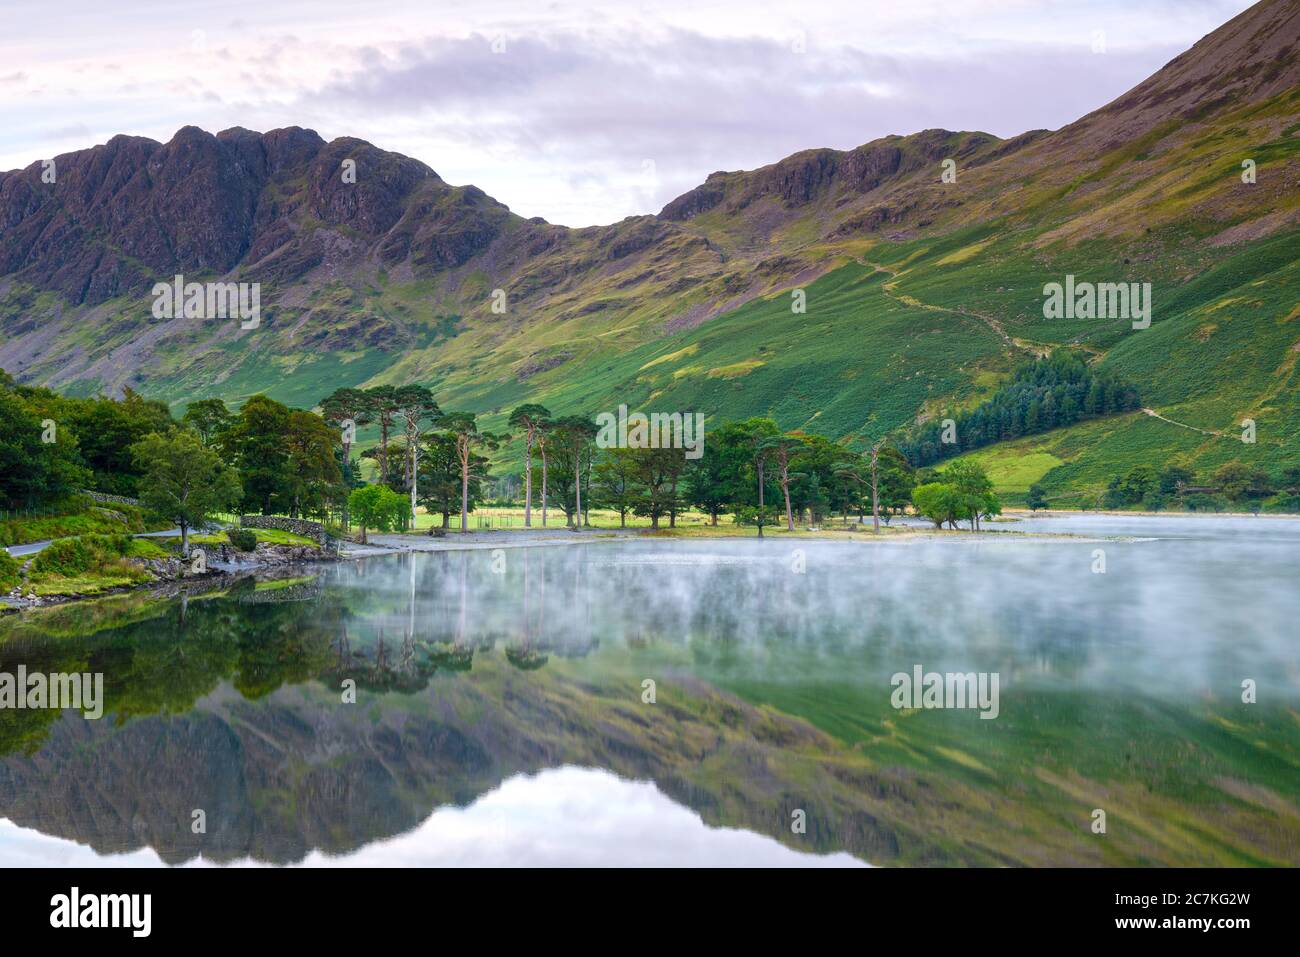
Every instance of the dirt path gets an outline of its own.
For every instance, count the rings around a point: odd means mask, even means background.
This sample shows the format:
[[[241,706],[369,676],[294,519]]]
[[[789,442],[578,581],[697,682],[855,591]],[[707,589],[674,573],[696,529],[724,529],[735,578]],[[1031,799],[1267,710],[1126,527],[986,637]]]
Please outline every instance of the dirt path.
[[[938,306],[923,302],[909,295],[894,292],[897,282],[898,271],[877,263],[862,259],[861,263],[891,277],[894,281],[882,283],[882,289],[887,296],[904,305],[929,311],[945,313],[971,319],[982,323],[989,327],[1004,343],[1009,349],[1044,358],[1051,353],[1052,346],[1033,343],[1013,337],[1007,332],[998,319],[981,313]]]
[[[1209,436],[1218,437],[1223,437],[1224,433],[1216,431],[1212,431],[1203,429],[1170,419],[1160,414],[1149,408],[1143,407],[1141,411],[1151,417],[1156,418],[1174,425]]]

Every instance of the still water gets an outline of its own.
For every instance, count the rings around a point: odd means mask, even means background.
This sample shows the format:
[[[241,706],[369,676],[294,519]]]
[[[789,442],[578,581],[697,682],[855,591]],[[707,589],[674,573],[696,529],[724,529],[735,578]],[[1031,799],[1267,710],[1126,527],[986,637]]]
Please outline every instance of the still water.
[[[243,580],[222,591],[159,604],[141,596],[15,615],[0,621],[0,671],[103,672],[105,717],[86,721],[78,711],[0,711],[0,864],[396,864],[1079,865],[1300,864],[1300,521],[1082,516],[997,525],[1051,535],[921,538],[890,541],[616,540],[579,545],[392,555],[328,567],[318,575],[274,582]],[[913,670],[998,675],[998,716],[985,720],[975,708],[895,708],[891,676]]]

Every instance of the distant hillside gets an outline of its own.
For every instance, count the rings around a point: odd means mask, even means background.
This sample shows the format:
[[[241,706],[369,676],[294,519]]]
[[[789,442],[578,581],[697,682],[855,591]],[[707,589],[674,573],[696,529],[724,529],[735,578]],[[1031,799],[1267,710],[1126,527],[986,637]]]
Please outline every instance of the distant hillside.
[[[1092,422],[1017,443],[1057,491],[1099,486],[1116,467],[1175,458],[1200,468],[1236,457],[1270,464],[1300,462],[1296,363],[1300,356],[1300,4],[1267,0],[1233,19],[1120,98],[1059,131],[1032,131],[1012,139],[937,130],[885,138],[848,151],[810,149],[756,171],[716,173],[654,215],[581,230],[523,219],[473,186],[452,187],[421,163],[351,138],[327,143],[310,130],[205,132],[188,126],[166,144],[128,136],[56,159],[57,182],[42,182],[42,163],[0,176],[0,369],[75,395],[132,388],[179,404],[216,394],[234,403],[258,391],[307,407],[338,386],[415,381],[434,387],[443,406],[500,415],[522,401],[541,401],[559,413],[600,411],[619,405],[701,410],[716,418],[763,414],[855,444],[991,395],[1019,360],[1062,344],[1075,344],[1140,387],[1142,404],[1158,412]],[[176,276],[261,283],[263,315],[257,330],[224,320],[153,319],[151,288]],[[1088,281],[1152,283],[1153,323],[1135,331],[1127,320],[1043,319],[1042,289],[1069,274]],[[1231,433],[1245,416],[1256,420],[1260,442],[1251,447],[1210,433]],[[795,288],[806,290],[807,312],[791,311]],[[493,313],[494,289],[505,292],[506,313]],[[1244,160],[1254,161],[1255,183],[1242,182]],[[347,160],[355,161],[356,183],[344,182]]]

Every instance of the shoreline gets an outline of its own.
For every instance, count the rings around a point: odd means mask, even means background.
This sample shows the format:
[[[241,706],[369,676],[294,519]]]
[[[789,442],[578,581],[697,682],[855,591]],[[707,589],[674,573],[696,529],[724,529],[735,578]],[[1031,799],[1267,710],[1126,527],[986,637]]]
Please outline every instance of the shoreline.
[[[357,561],[400,554],[547,547],[623,541],[760,541],[748,527],[745,534],[708,533],[712,526],[691,526],[675,529],[623,528],[482,530],[461,532],[453,530],[438,538],[424,533],[371,534],[365,546],[350,542],[340,547],[337,557],[275,562],[221,563],[203,574],[174,579],[115,586],[93,594],[40,596],[35,602],[0,594],[0,616],[14,615],[33,608],[59,607],[153,590],[158,600],[168,600],[196,585],[208,585],[249,575],[275,580],[285,573],[311,571],[342,561]],[[884,525],[878,538],[867,523],[788,531],[774,529],[762,541],[821,541],[903,545],[935,541],[970,544],[1000,540],[1019,540],[1044,543],[1057,542],[1146,541],[1146,536],[1081,534],[1058,531],[1037,533],[1026,528],[995,528],[1000,522],[990,522],[977,533],[967,529],[937,529],[929,525]],[[1168,517],[1205,519],[1262,518],[1300,521],[1300,515],[1287,514],[1152,512],[1047,509],[1034,512],[1024,509],[1007,509],[1004,515],[1014,516],[1013,523],[1042,519],[1090,516],[1156,518]]]

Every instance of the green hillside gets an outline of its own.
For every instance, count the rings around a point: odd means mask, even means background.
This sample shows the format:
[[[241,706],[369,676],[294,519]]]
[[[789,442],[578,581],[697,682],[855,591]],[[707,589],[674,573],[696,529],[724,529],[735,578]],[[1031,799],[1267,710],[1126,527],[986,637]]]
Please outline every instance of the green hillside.
[[[238,184],[270,210],[227,275],[262,282],[265,307],[258,329],[194,319],[156,320],[130,280],[149,274],[112,235],[88,230],[75,238],[86,263],[108,256],[117,278],[95,299],[43,256],[21,247],[9,261],[33,263],[0,280],[0,365],[20,380],[83,396],[129,388],[180,406],[216,396],[235,406],[257,392],[306,408],[341,386],[418,383],[432,388],[442,408],[477,412],[498,432],[515,405],[539,401],[561,416],[617,409],[703,412],[713,424],[758,414],[856,446],[983,401],[1026,359],[1069,345],[1138,387],[1145,413],[1085,422],[988,450],[1014,499],[1030,475],[1060,500],[1081,500],[1135,465],[1184,464],[1202,473],[1234,459],[1278,469],[1300,463],[1296,362],[1300,355],[1300,11],[1282,0],[1265,0],[1214,32],[1122,97],[1066,127],[1002,140],[984,133],[937,130],[887,137],[848,151],[807,150],[758,170],[717,173],[654,215],[579,230],[521,218],[473,187],[449,187],[424,165],[349,138],[328,144],[309,131],[180,131],[174,144],[126,143],[162,165],[181,145],[221,168],[235,142],[282,150],[286,141],[318,159],[264,182]],[[1152,323],[1135,330],[1128,319],[1044,319],[1044,287],[1068,276],[1087,282],[1151,284]],[[332,162],[352,154],[393,174],[364,181],[360,201],[342,201]],[[15,222],[70,198],[48,192],[7,214]],[[94,173],[100,147],[68,158]],[[1256,422],[1257,443],[1235,441],[1246,417]],[[16,203],[29,194],[11,185],[32,170],[0,179]],[[497,463],[517,462],[517,442],[495,452]],[[955,183],[939,176],[946,159],[956,162]],[[806,295],[806,310],[792,309],[796,290]]]

